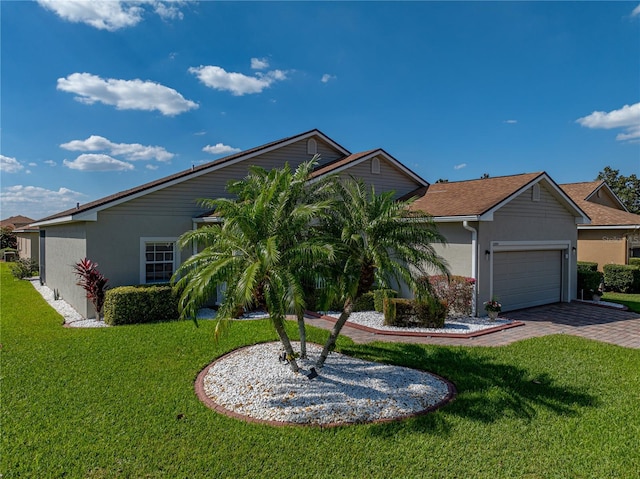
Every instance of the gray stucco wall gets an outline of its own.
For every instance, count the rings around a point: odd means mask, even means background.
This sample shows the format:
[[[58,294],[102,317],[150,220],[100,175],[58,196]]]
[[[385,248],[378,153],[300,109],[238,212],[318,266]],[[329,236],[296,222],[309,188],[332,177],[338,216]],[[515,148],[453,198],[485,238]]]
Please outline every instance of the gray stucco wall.
[[[63,225],[45,227],[45,249],[46,259],[45,263],[46,273],[46,285],[52,289],[58,290],[61,297],[85,317],[94,317],[95,313],[87,301],[84,290],[76,285],[76,279],[72,266],[87,256],[86,243],[86,231],[84,222]]]

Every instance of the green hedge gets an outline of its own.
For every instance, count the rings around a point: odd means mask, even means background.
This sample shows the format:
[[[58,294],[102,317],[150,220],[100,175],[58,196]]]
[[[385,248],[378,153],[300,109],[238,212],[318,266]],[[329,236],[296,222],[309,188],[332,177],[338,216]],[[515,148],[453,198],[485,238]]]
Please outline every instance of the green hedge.
[[[608,264],[604,266],[604,279],[607,290],[622,293],[636,293],[640,292],[640,267],[629,265]]]
[[[178,296],[170,285],[141,285],[139,286],[128,286],[118,287],[107,291],[104,306],[104,322],[111,325],[136,324],[154,322],[175,320],[179,318],[178,305]]]
[[[594,262],[588,262],[578,261],[577,264],[577,270],[578,272],[585,271],[597,271],[598,269],[598,263]]]
[[[384,304],[384,298],[396,298],[398,293],[392,289],[379,289],[373,291],[374,297],[374,308],[376,312],[383,312]]]
[[[409,299],[397,298],[385,298],[383,303],[384,317],[384,324],[388,326],[411,327],[438,328],[443,328],[447,314],[447,306],[437,298],[429,297],[422,301],[417,301]]]
[[[629,258],[629,265],[636,266],[640,266],[640,258],[636,257],[631,257],[633,258]]]
[[[584,269],[578,269],[577,274],[577,298],[582,299],[591,300],[593,293],[599,290],[604,278],[603,273],[594,270]]]
[[[374,311],[374,294],[371,290],[370,292],[365,293],[360,296],[355,300],[353,310],[354,312],[363,311]]]

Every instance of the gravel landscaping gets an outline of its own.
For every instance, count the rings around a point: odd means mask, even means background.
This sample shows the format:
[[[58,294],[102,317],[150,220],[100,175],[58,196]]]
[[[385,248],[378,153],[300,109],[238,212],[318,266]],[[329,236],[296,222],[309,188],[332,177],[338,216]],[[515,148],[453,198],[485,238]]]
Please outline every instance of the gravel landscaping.
[[[336,353],[332,353],[316,378],[309,379],[308,375],[322,349],[318,344],[308,344],[309,359],[297,361],[302,370],[295,374],[287,364],[279,360],[282,349],[281,343],[274,342],[245,347],[223,356],[202,372],[198,379],[199,396],[210,406],[220,411],[259,421],[320,426],[393,420],[426,412],[449,401],[455,392],[452,385],[436,375],[408,368],[371,362]],[[299,343],[294,343],[294,349],[299,351]]]

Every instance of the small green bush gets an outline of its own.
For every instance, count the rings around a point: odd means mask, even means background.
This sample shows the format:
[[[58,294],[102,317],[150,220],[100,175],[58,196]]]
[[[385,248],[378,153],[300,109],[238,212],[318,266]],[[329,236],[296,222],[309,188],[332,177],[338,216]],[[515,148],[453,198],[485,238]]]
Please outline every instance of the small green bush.
[[[598,263],[594,262],[590,262],[578,261],[577,264],[577,270],[578,272],[583,271],[597,271],[598,269]]]
[[[112,325],[135,324],[175,320],[179,318],[178,305],[178,296],[170,285],[142,285],[138,286],[128,286],[118,287],[107,291],[104,306],[104,317],[105,323]]]
[[[401,298],[384,298],[384,324],[388,326],[436,328],[443,328],[447,313],[447,306],[442,301],[435,297],[428,297],[423,300],[419,301]]]
[[[640,258],[636,257],[631,257],[633,258],[629,258],[629,265],[635,266],[639,266],[640,268]]]
[[[577,272],[577,297],[590,300],[593,293],[599,290],[603,280],[603,273],[593,270],[587,269],[579,270]]]
[[[374,291],[369,292],[365,293],[360,296],[355,300],[353,310],[354,312],[361,311],[374,311]]]
[[[16,278],[21,279],[29,278],[34,276],[38,274],[39,270],[38,265],[36,261],[30,258],[21,258],[14,262],[10,266],[12,275]]]
[[[398,293],[392,289],[379,289],[374,291],[373,290],[374,298],[374,308],[376,312],[383,312],[384,304],[384,298],[396,298]]]
[[[640,292],[640,270],[637,266],[625,265],[608,264],[604,266],[604,280],[607,290],[627,294]]]

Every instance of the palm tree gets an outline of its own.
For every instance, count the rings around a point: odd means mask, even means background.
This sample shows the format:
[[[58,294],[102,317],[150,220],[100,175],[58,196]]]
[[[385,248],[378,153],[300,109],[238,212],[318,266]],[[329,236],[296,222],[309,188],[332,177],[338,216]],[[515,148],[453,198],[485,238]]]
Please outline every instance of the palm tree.
[[[335,183],[337,201],[329,216],[321,218],[321,229],[338,241],[336,248],[336,260],[332,263],[333,269],[324,272],[328,279],[325,291],[327,298],[338,296],[345,306],[330,335],[316,364],[318,368],[323,367],[329,352],[333,350],[339,333],[352,312],[354,301],[372,288],[374,282],[383,287],[397,287],[403,283],[419,294],[425,294],[425,283],[416,280],[434,270],[448,275],[447,263],[434,251],[432,243],[445,241],[429,214],[409,209],[415,198],[404,201],[395,201],[393,192],[376,194],[373,186],[367,188],[362,181],[349,179]]]
[[[327,211],[330,205],[330,201],[317,201],[317,195],[303,196],[302,190],[316,163],[315,159],[301,164],[293,173],[289,167],[268,171],[258,167],[252,167],[245,179],[228,184],[228,191],[237,195],[237,199],[200,200],[203,206],[214,209],[224,220],[222,225],[211,226],[188,232],[181,236],[179,243],[183,248],[195,242],[205,248],[187,260],[176,272],[173,279],[181,294],[179,304],[182,317],[194,318],[199,307],[212,296],[218,284],[227,283],[225,297],[217,314],[216,336],[220,334],[230,319],[234,318],[239,308],[257,307],[266,310],[285,350],[292,369],[298,371],[295,354],[284,325],[287,313],[292,312],[303,317],[304,299],[301,270],[315,262],[332,260],[333,250],[330,243],[319,241],[318,237],[307,233],[313,221]]]

